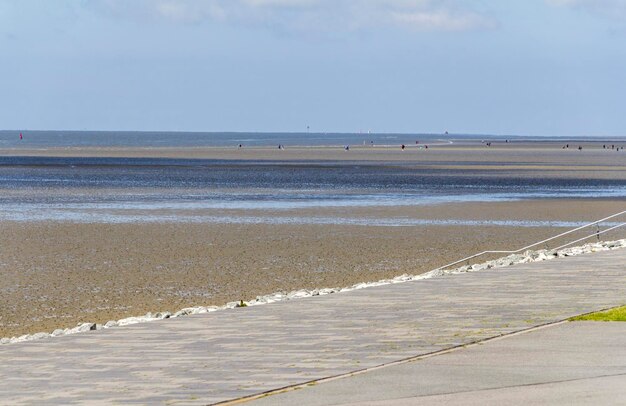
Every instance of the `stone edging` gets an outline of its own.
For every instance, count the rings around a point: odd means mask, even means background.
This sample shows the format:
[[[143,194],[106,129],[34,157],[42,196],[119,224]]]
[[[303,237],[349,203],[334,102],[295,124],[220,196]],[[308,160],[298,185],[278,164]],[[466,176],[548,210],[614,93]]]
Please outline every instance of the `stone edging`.
[[[82,323],[73,328],[57,329],[50,333],[43,332],[16,337],[0,339],[0,344],[10,344],[55,337],[134,324],[211,312],[242,307],[262,305],[282,301],[345,292],[377,286],[415,281],[437,277],[504,267],[516,264],[544,261],[560,257],[574,256],[594,252],[611,250],[626,247],[626,239],[594,243],[563,249],[558,251],[548,250],[527,251],[521,254],[515,254],[478,264],[464,266],[449,270],[437,270],[418,275],[412,275],[404,274],[391,279],[386,279],[375,282],[365,282],[342,288],[327,288],[308,290],[298,290],[287,293],[279,292],[261,296],[249,301],[230,302],[222,306],[203,306],[184,308],[174,313],[167,312],[149,313],[143,316],[125,318],[115,321],[110,321],[103,325],[94,323]]]

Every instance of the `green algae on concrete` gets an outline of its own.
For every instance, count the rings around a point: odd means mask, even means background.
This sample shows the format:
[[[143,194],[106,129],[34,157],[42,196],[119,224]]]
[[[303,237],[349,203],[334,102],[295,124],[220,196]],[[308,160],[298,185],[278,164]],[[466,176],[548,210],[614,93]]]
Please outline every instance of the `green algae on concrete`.
[[[574,317],[569,320],[574,321],[626,321],[626,305],[621,307],[615,308],[606,311],[591,313],[586,315],[578,316]]]

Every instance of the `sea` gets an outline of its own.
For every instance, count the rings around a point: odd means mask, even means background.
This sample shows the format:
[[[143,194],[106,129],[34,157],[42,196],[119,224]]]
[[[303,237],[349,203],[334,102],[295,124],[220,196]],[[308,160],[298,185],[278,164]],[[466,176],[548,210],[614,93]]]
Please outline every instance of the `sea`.
[[[417,141],[439,141],[447,142],[451,136],[445,134],[380,134],[367,132],[357,133],[316,133],[306,132],[282,133],[204,132],[161,132],[101,131],[34,131],[20,130],[10,131],[2,130],[0,134],[0,148],[25,147],[41,148],[52,147],[58,148],[85,147],[190,147],[215,146],[219,147],[234,146],[276,146],[280,144],[287,146],[360,145],[364,144],[385,145],[394,145]],[[491,139],[495,137],[488,135],[477,135],[455,134],[453,137],[458,140]],[[522,139],[523,137],[510,136],[511,139]],[[19,133],[23,133],[23,140],[19,139]]]
[[[297,146],[396,145],[409,142],[448,143],[478,142],[486,140],[502,140],[501,136],[478,135],[412,134],[233,133],[0,131],[0,204],[0,220],[21,221],[57,221],[122,223],[145,222],[187,222],[261,224],[344,224],[370,226],[410,226],[430,224],[452,224],[538,227],[549,225],[567,227],[580,225],[576,222],[558,221],[522,221],[397,218],[350,215],[350,208],[360,208],[433,205],[454,202],[482,202],[539,199],[607,198],[626,199],[626,178],[610,179],[496,176],[478,170],[416,169],[399,162],[219,160],[213,159],[51,157],[11,155],[11,149],[20,148],[36,149],[86,147],[220,147]],[[316,209],[340,208],[342,215],[327,216],[314,213]],[[524,141],[528,138],[507,136],[510,142]]]

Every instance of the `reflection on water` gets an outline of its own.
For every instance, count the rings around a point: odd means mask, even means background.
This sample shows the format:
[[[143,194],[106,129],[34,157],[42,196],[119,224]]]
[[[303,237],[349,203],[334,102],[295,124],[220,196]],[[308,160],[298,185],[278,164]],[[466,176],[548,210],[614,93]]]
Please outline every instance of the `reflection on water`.
[[[284,212],[288,210],[323,208],[418,206],[455,202],[480,202],[552,198],[626,198],[626,180],[523,178],[500,176],[487,176],[481,172],[445,170],[430,171],[382,164],[328,163],[310,163],[271,164],[259,162],[139,158],[60,158],[4,157],[0,162],[0,219],[20,221],[42,221],[47,220],[92,222],[175,221],[253,223],[398,225],[418,225],[431,220],[335,218],[304,217]],[[219,214],[215,210],[243,210],[243,215]],[[251,215],[250,210],[273,211],[262,216]]]

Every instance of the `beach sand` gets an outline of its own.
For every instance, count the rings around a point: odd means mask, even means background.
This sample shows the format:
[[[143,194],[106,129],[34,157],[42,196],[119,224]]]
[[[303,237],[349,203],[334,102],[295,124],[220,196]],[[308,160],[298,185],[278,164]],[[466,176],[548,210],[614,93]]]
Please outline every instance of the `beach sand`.
[[[362,225],[169,223],[106,224],[39,221],[22,222],[0,221],[0,273],[0,338],[73,326],[80,322],[100,322],[159,311],[175,311],[186,306],[221,305],[229,301],[251,299],[259,295],[305,288],[342,287],[365,281],[374,281],[407,273],[416,275],[485,249],[516,249],[569,229],[547,225],[541,227],[434,225],[387,227]],[[622,181],[626,178],[626,151],[602,150],[602,142],[584,143],[582,152],[575,149],[579,143],[572,142],[569,150],[562,149],[563,142],[493,142],[491,148],[478,143],[431,145],[428,150],[411,145],[404,152],[397,146],[381,147],[352,146],[349,152],[337,147],[254,148],[208,147],[186,148],[58,148],[36,149],[27,147],[0,150],[2,156],[186,158],[226,160],[235,165],[340,165],[344,163],[412,168],[411,176],[478,176],[482,179],[515,178],[547,178],[568,181],[579,179]],[[309,208],[275,211],[253,210],[206,210],[205,215],[336,217],[365,219],[520,220],[592,221],[626,209],[626,198],[608,199],[556,199],[389,207]],[[155,190],[43,188],[3,189],[3,196],[68,196],[74,193],[92,195],[97,199],[118,193],[151,193]],[[607,234],[604,239],[621,238],[624,233]],[[176,184],[166,193],[177,194]],[[190,214],[204,214],[201,209]]]
[[[418,274],[486,249],[515,249],[565,230],[559,227],[447,226],[379,227],[344,225],[202,224],[166,223],[112,224],[77,224],[66,222],[5,222],[0,223],[0,271],[3,277],[0,283],[0,337],[71,327],[80,322],[100,322],[158,311],[175,311],[186,306],[221,305],[229,301],[253,298],[260,295],[303,288],[341,287],[364,281],[373,281],[406,273]],[[397,217],[432,219],[594,220],[624,209],[625,200],[553,200],[450,204],[435,206],[350,208],[350,216]],[[299,210],[299,214],[345,215],[341,208]],[[606,240],[619,235],[607,235]]]

